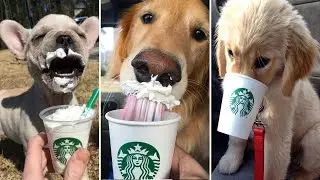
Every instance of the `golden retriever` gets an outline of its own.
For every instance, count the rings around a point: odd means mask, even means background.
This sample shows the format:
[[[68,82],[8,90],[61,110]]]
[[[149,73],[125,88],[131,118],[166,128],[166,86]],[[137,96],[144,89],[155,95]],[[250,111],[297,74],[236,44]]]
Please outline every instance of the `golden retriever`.
[[[267,85],[268,89],[264,97],[264,110],[257,116],[263,121],[265,128],[264,180],[284,180],[288,174],[296,179],[314,179],[320,175],[320,118],[319,114],[320,104],[318,96],[307,78],[315,65],[319,54],[317,41],[313,39],[302,17],[286,0],[249,0],[245,1],[229,0],[222,9],[222,14],[217,26],[217,56],[220,75],[223,77],[226,73],[239,73],[254,78]],[[229,174],[237,171],[242,163],[247,141],[230,137],[229,146],[225,154],[221,159],[218,166],[220,172]]]
[[[121,30],[115,50],[114,55],[109,65],[108,77],[118,79],[122,82],[127,80],[150,81],[150,74],[156,74],[160,77],[159,81],[163,84],[172,85],[173,89],[172,93],[177,99],[181,99],[181,104],[172,110],[182,115],[177,136],[177,145],[189,153],[200,162],[203,166],[208,167],[209,157],[209,99],[208,95],[209,73],[209,14],[208,9],[201,0],[146,0],[135,5],[126,12],[123,16],[120,23]],[[148,66],[140,63],[134,64],[140,59],[144,59],[149,62]],[[165,77],[160,74],[170,73],[170,77]]]

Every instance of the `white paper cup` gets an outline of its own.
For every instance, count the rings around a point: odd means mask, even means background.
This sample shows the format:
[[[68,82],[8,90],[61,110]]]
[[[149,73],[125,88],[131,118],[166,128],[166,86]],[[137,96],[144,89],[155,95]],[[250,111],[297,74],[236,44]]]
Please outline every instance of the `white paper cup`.
[[[55,171],[63,175],[65,167],[68,161],[75,151],[79,148],[87,148],[88,142],[92,121],[95,115],[95,113],[91,116],[87,118],[76,120],[78,121],[57,121],[46,118],[48,116],[54,113],[56,110],[68,108],[68,105],[62,105],[60,106],[56,106],[48,108],[40,112],[40,116],[44,123],[48,139],[48,144],[47,146],[50,150],[52,161],[53,166]]]
[[[166,112],[163,121],[152,122],[130,121],[120,120],[120,110],[115,110],[107,113],[106,118],[109,122],[110,139],[114,179],[164,179],[169,177],[174,149],[178,125],[178,123],[181,118],[178,114],[171,112]]]
[[[220,114],[218,127],[218,131],[229,135],[244,139],[248,139],[250,133],[252,129],[253,124],[259,111],[264,95],[267,89],[267,86],[260,82],[252,78],[243,75],[237,74],[227,74],[224,79],[223,84],[223,97]]]

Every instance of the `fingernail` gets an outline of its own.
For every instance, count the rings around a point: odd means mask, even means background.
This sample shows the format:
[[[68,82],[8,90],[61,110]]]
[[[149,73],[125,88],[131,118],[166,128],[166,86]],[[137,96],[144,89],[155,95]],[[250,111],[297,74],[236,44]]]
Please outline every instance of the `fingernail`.
[[[45,135],[47,133],[44,132],[40,132],[39,135]]]
[[[90,158],[90,154],[88,150],[83,148],[79,148],[76,153],[77,153],[76,158],[78,160],[86,164],[88,163]]]

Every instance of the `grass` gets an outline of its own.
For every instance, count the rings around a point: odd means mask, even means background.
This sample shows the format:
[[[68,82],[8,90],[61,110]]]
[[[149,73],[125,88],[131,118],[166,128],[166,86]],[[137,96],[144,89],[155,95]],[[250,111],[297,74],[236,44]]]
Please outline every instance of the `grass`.
[[[0,53],[0,89],[9,89],[25,87],[30,87],[33,81],[27,70],[27,66],[25,61],[17,61],[11,53],[7,50],[2,50]],[[24,160],[24,155],[22,146],[15,143],[9,139],[5,137],[0,137],[0,179],[12,180],[21,179],[21,175],[23,170]],[[84,77],[79,85],[76,90],[76,95],[80,104],[84,104],[89,98],[93,89],[99,86],[99,66],[98,61],[90,61]],[[89,175],[91,179],[99,179],[99,137],[99,128],[98,113],[94,120],[91,131],[89,143],[89,147],[88,148],[91,154],[91,159],[89,163],[88,170]],[[55,173],[50,174],[51,179],[62,179],[61,176]],[[98,103],[96,103],[96,111],[98,112]]]

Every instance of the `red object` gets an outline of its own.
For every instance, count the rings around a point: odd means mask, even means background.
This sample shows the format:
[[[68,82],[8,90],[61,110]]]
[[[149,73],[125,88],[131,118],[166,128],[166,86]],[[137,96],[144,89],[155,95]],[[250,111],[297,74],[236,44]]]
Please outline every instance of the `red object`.
[[[255,158],[254,167],[254,180],[263,180],[264,178],[264,127],[262,126],[257,126],[253,128],[254,134],[254,154]]]

